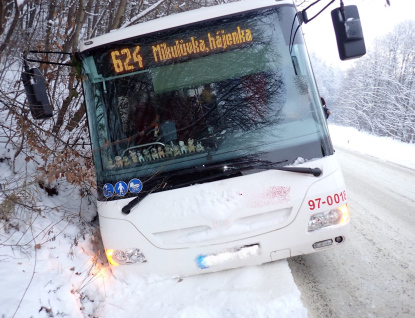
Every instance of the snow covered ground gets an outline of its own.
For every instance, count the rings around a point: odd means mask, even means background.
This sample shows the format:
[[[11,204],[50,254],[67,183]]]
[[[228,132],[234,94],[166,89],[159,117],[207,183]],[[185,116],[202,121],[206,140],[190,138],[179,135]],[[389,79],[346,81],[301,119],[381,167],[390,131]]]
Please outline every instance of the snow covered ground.
[[[203,317],[307,317],[307,310],[301,303],[299,290],[294,282],[286,260],[270,263],[265,265],[191,277],[177,278],[154,276],[138,277],[121,270],[114,275],[102,256],[96,227],[91,222],[95,215],[95,204],[91,196],[61,181],[58,186],[59,195],[49,196],[30,179],[22,179],[26,171],[33,171],[33,166],[20,157],[16,160],[17,175],[11,172],[12,153],[0,143],[0,184],[1,208],[10,210],[14,220],[8,228],[0,224],[0,316],[5,317]],[[393,139],[375,137],[351,128],[330,125],[330,131],[335,147],[343,147],[415,169],[415,145],[403,144]],[[15,200],[10,195],[15,192],[18,187],[19,202],[36,205],[31,213],[23,213],[24,206],[12,204]]]
[[[357,129],[349,127],[344,127],[333,125],[329,125],[330,134],[334,145],[362,153],[387,161],[403,166],[415,169],[415,145],[403,143],[388,137],[377,137],[364,132],[359,132]]]

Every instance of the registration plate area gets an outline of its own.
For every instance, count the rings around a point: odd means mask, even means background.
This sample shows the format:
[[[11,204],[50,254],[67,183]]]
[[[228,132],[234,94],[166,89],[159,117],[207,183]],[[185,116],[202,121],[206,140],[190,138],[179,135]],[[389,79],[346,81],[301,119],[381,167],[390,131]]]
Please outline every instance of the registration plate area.
[[[234,263],[243,262],[247,260],[260,255],[261,253],[261,248],[260,244],[252,244],[225,250],[221,252],[217,253],[204,255],[205,254],[198,255],[194,260],[199,269],[206,269],[225,266],[230,265]]]

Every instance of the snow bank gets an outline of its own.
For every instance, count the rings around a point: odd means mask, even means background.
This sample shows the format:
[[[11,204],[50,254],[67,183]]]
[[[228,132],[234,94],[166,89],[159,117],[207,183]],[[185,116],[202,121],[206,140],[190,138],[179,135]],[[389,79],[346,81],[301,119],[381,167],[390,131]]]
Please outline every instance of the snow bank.
[[[96,258],[96,249],[91,242],[92,234],[85,229],[80,213],[87,222],[95,212],[95,206],[66,183],[60,183],[58,196],[49,197],[41,188],[34,187],[33,194],[43,212],[25,216],[25,222],[34,226],[28,231],[0,228],[0,291],[0,317],[49,317],[53,316],[84,317],[191,317],[307,317],[307,311],[301,303],[300,293],[293,280],[287,261],[283,260],[263,265],[183,278],[131,275],[127,266],[114,277],[108,265]],[[415,169],[415,145],[405,144],[390,138],[379,138],[352,128],[330,125],[329,129],[335,146],[360,152]],[[3,159],[0,165],[1,202],[5,199],[4,184],[19,184],[17,177],[10,172],[10,159]],[[11,158],[13,153],[3,146],[0,150],[0,158]],[[22,160],[17,162],[17,171],[23,171],[28,168],[27,163]]]
[[[23,188],[25,192],[34,198],[38,212],[17,212],[11,216],[19,219],[13,224],[20,224],[20,228],[7,228],[0,222],[0,291],[0,317],[50,317],[150,317],[293,317],[307,317],[307,311],[301,303],[299,290],[295,284],[287,262],[283,260],[263,265],[182,278],[151,276],[140,276],[131,274],[126,266],[117,272],[117,278],[112,273],[111,268],[97,252],[98,248],[90,222],[96,212],[95,203],[80,195],[79,190],[59,179],[57,186],[59,194],[51,197],[33,181]],[[0,177],[0,205],[13,188],[24,186],[25,173],[32,173],[35,168],[20,155],[16,161],[16,174],[11,173],[11,163],[14,150],[2,146],[0,150]]]
[[[340,147],[348,149],[362,153],[387,161],[413,169],[415,169],[415,144],[410,144],[404,143],[389,137],[378,137],[365,132],[359,131],[355,128],[338,126],[334,125],[329,125],[330,134],[334,145]]]
[[[77,291],[89,274],[93,253],[91,249],[92,227],[89,223],[96,212],[95,203],[82,196],[79,190],[63,180],[55,183],[60,195],[49,196],[35,181],[32,174],[36,170],[32,161],[26,162],[23,154],[17,157],[15,163],[16,175],[12,171],[12,164],[15,151],[10,144],[6,144],[0,135],[0,278],[0,316],[5,318],[14,317],[55,317],[60,316],[75,317],[84,317],[80,296]],[[82,250],[82,244],[87,244],[88,250]],[[3,221],[7,216],[8,222]]]
[[[300,300],[300,293],[293,281],[286,259],[260,266],[242,268],[190,277],[165,279],[156,276],[140,277],[129,275],[127,268],[121,277],[116,278],[109,276],[99,291],[94,294],[101,301],[95,310],[95,314],[100,317],[178,317],[182,318],[193,317],[209,318],[236,317],[240,318],[263,317],[307,317],[307,312]]]
[[[32,230],[28,231],[0,228],[0,291],[0,317],[50,317],[54,316],[81,317],[182,317],[307,317],[307,311],[301,303],[299,291],[294,282],[286,260],[250,267],[184,278],[131,275],[127,266],[114,277],[109,266],[96,258],[96,249],[91,242],[93,235],[84,228],[95,212],[95,206],[66,183],[60,182],[58,196],[49,197],[43,190],[35,186],[32,192],[42,210],[41,214],[23,215],[16,214],[27,224],[32,224]],[[349,128],[330,125],[329,129],[335,146],[350,149],[415,169],[415,145],[405,144],[390,138],[381,138]],[[0,152],[0,164],[1,204],[6,196],[4,184],[22,184],[10,170],[10,159],[13,152],[2,146]],[[23,160],[17,160],[17,171],[31,170]]]
[[[84,317],[198,317],[307,317],[307,311],[301,303],[299,291],[294,282],[287,261],[283,260],[263,265],[183,278],[132,275],[126,266],[114,276],[109,266],[96,257],[96,249],[91,242],[93,235],[84,228],[95,212],[95,206],[66,183],[60,182],[58,196],[49,197],[43,190],[36,186],[32,187],[32,194],[43,211],[29,215],[15,214],[27,224],[32,224],[32,229],[24,232],[23,228],[16,232],[13,228],[6,229],[2,224],[0,228],[0,291],[0,317],[49,317],[53,316]],[[415,169],[415,145],[402,143],[390,138],[381,138],[350,128],[330,125],[329,129],[335,146],[357,151],[388,161]],[[0,151],[0,182],[2,186],[0,202],[4,202],[8,190],[6,186],[22,184],[10,170],[10,159],[13,153],[3,146]],[[31,170],[23,159],[17,162],[17,171]]]

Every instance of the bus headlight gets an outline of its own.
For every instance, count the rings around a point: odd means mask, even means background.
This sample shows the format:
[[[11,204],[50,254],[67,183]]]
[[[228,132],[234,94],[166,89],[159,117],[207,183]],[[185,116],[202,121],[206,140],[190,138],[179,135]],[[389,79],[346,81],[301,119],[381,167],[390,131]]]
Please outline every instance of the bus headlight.
[[[140,250],[136,248],[132,249],[124,250],[114,250],[110,249],[106,250],[106,254],[109,262],[110,264],[115,266],[128,264],[141,263],[146,262],[146,260],[144,254],[140,252]]]
[[[308,223],[308,231],[312,231],[316,230],[333,225],[343,224],[347,222],[349,218],[349,213],[347,204],[339,207],[331,210],[327,212],[318,213],[311,216]]]

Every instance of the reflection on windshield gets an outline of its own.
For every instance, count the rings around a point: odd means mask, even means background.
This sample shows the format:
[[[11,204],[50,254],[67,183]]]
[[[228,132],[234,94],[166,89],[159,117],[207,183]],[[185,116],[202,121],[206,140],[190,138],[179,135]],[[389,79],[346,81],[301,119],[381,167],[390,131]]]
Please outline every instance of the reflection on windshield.
[[[85,87],[88,107],[90,111],[90,123],[95,152],[95,160],[99,159],[102,170],[110,173],[134,168],[134,177],[147,176],[160,170],[175,170],[259,154],[273,154],[279,152],[270,160],[290,163],[287,149],[294,149],[298,158],[304,145],[313,143],[317,144],[316,151],[307,150],[311,159],[327,154],[320,142],[327,137],[322,118],[318,96],[304,46],[299,34],[293,47],[293,57],[289,54],[287,37],[280,28],[278,12],[273,9],[262,14],[250,15],[241,19],[229,19],[217,23],[226,29],[235,30],[240,23],[249,26],[252,38],[244,46],[209,55],[191,57],[187,60],[163,65],[121,75],[111,75],[106,78],[100,73],[103,68],[102,63],[108,55],[108,50],[97,51],[96,55],[85,58],[84,65],[87,75]],[[211,34],[207,31],[213,26],[195,27],[189,31],[192,37],[198,34]],[[168,43],[173,38],[186,37],[186,32],[156,40]],[[146,52],[145,45],[149,46],[152,39],[134,45],[140,44],[142,52]],[[289,13],[294,14],[290,7]]]
[[[136,164],[153,163],[175,157],[191,156],[211,150],[219,150],[222,142],[227,138],[234,139],[236,133],[251,132],[276,124],[283,119],[281,112],[285,89],[281,76],[274,72],[262,72],[215,83],[209,83],[184,89],[155,94],[152,85],[150,74],[146,73],[114,80],[106,85],[107,95],[118,97],[103,101],[103,104],[113,104],[107,110],[106,114],[100,114],[99,118],[110,123],[111,130],[104,129],[105,123],[98,126],[103,138],[102,142],[109,153],[105,168],[113,169]],[[248,138],[247,143],[257,143],[257,140]],[[232,140],[235,146],[238,140]]]

